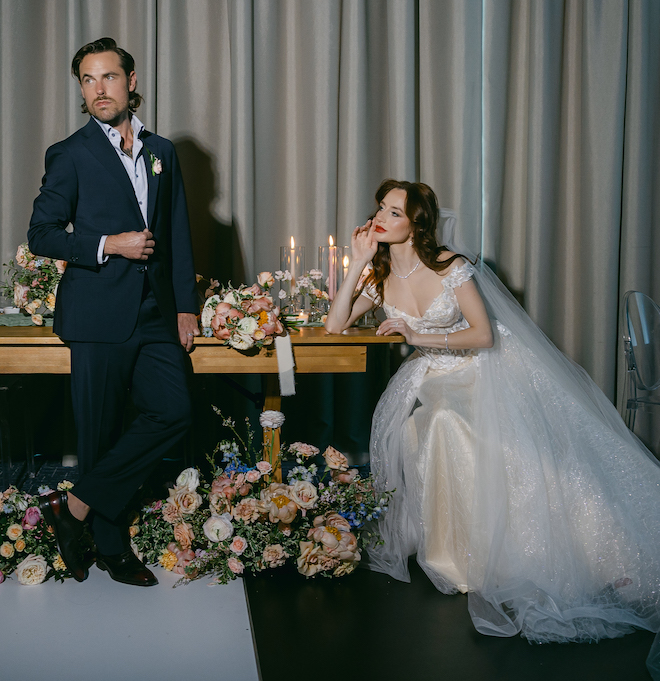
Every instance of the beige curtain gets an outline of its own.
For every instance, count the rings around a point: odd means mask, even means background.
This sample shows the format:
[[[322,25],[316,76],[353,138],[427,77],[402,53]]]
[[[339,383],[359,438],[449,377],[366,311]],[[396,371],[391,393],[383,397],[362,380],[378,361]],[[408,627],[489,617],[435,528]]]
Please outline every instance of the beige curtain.
[[[279,267],[278,249],[292,236],[307,249],[307,267],[316,266],[316,248],[332,234],[341,245],[371,210],[375,188],[387,176],[426,181],[435,188],[443,205],[457,210],[463,243],[487,259],[555,343],[586,368],[612,399],[617,379],[617,318],[621,294],[634,287],[660,300],[660,279],[653,268],[659,254],[660,64],[660,6],[653,0],[173,0],[0,0],[0,253],[6,262],[22,241],[41,178],[45,148],[83,125],[78,87],[69,74],[70,59],[80,44],[110,34],[136,57],[139,89],[146,101],[138,113],[148,127],[175,141],[186,179],[198,272],[226,280],[249,282],[259,270]]]

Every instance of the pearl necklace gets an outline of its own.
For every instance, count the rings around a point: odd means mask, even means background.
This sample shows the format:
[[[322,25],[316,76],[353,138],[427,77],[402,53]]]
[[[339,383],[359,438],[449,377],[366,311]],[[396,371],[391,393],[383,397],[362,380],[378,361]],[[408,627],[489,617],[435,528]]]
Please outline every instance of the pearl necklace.
[[[406,279],[408,278],[417,270],[421,263],[421,260],[418,260],[418,262],[414,267],[407,275],[403,276],[396,273],[392,267],[391,268],[391,272],[397,277],[401,279]]]

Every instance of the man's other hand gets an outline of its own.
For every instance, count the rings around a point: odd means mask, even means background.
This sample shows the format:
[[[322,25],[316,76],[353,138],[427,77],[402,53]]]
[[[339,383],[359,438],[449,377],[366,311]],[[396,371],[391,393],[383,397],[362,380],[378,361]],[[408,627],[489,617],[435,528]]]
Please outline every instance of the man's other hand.
[[[107,236],[104,247],[104,255],[119,255],[132,260],[147,260],[154,252],[155,241],[153,239],[153,234],[146,228],[141,232],[137,232],[133,231]]]
[[[196,316],[191,313],[178,313],[178,330],[180,342],[188,353],[192,351],[194,337],[200,335]]]

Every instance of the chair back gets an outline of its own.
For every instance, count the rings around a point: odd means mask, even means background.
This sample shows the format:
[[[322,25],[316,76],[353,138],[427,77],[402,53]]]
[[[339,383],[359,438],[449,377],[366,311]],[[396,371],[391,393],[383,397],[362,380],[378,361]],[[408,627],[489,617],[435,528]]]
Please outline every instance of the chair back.
[[[636,291],[628,291],[624,297],[624,341],[626,345],[626,351],[629,355],[629,368],[633,370],[635,381],[640,389],[653,391],[660,387],[660,309],[654,301],[643,293]]]

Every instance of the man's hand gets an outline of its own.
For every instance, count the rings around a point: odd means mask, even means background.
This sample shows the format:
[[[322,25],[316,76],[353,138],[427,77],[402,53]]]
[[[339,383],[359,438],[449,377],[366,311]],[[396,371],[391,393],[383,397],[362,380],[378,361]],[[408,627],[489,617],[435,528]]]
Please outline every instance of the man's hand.
[[[178,313],[178,330],[180,342],[188,353],[192,351],[194,337],[200,335],[196,316],[191,313]]]
[[[146,228],[141,232],[132,231],[113,235],[108,235],[104,247],[104,255],[119,255],[131,260],[147,260],[154,251],[155,242],[153,239],[153,234]]]

